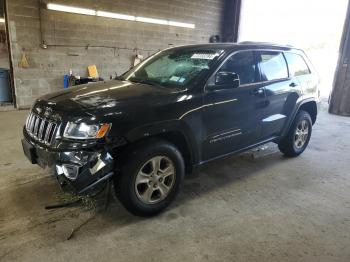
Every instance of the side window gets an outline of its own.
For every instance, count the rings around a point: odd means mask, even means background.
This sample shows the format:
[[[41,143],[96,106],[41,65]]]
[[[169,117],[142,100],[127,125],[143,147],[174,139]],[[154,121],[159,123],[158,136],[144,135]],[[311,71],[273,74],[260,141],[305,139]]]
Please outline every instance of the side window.
[[[259,53],[260,66],[263,79],[263,80],[267,81],[281,79],[288,78],[288,72],[287,65],[282,53],[281,52],[269,51],[263,51]]]
[[[254,55],[255,54],[251,51],[242,51],[231,56],[222,66],[219,71],[224,71],[233,72],[237,74],[238,74],[240,80],[240,84],[248,84],[256,82],[256,65]]]
[[[288,63],[290,75],[293,76],[299,76],[303,75],[310,74],[310,71],[304,59],[300,55],[292,53],[287,53],[289,52],[285,53],[285,56]]]

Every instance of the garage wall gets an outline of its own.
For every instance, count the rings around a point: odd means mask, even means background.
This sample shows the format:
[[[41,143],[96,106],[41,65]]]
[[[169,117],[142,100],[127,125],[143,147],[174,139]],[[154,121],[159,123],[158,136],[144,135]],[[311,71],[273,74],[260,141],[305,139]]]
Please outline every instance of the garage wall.
[[[10,39],[14,71],[16,99],[19,107],[29,107],[35,98],[46,93],[63,89],[63,75],[68,73],[71,68],[76,75],[87,76],[87,65],[96,64],[101,77],[109,79],[110,75],[120,74],[129,68],[136,53],[138,52],[145,57],[161,49],[174,45],[201,43],[207,43],[211,35],[220,34],[221,17],[223,6],[223,0],[134,0],[130,1],[112,0],[91,0],[51,1],[55,3],[146,17],[165,19],[196,24],[196,29],[191,29],[150,24],[60,12],[42,9],[40,16],[39,0],[10,0],[8,4],[8,16]],[[20,68],[19,63],[24,53],[29,63],[29,68]],[[45,49],[40,47],[41,37],[49,47]]]
[[[343,30],[342,37],[339,50],[339,55],[336,69],[334,79],[332,91],[330,96],[329,107],[329,112],[334,114],[346,116],[350,116],[350,70],[349,66],[350,62],[350,1],[347,10],[346,18],[345,20]]]
[[[3,40],[6,38],[5,35],[5,27],[3,23],[1,24],[0,25],[0,33],[2,33],[2,35],[0,37],[2,41],[0,41],[0,68],[10,69],[9,68],[9,59],[8,46],[6,42]]]

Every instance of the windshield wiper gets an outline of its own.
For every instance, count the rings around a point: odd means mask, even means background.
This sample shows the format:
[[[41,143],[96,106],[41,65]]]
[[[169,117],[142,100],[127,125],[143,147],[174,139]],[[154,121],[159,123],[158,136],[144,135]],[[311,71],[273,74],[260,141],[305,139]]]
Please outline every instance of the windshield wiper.
[[[115,80],[119,80],[124,81],[125,80],[123,76],[117,76],[116,75]]]
[[[148,84],[153,86],[164,87],[158,83],[158,82],[147,79],[141,79],[131,78],[133,79],[128,79],[129,81],[137,83]]]

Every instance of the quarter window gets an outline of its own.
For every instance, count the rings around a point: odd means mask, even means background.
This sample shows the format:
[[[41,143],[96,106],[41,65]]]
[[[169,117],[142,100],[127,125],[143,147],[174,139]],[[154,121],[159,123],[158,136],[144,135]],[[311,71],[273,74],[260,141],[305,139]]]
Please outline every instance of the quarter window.
[[[267,51],[265,52],[260,52],[260,66],[263,79],[266,81],[281,79],[288,78],[288,71],[285,59],[284,58],[282,53],[278,52],[273,52]]]
[[[299,76],[303,75],[310,74],[310,71],[304,59],[300,55],[292,53],[285,53],[285,56],[288,63],[289,71],[291,76]]]
[[[256,82],[256,65],[254,57],[254,53],[251,51],[244,51],[235,54],[230,57],[222,66],[219,71],[224,71],[236,73],[239,77],[241,86],[243,84],[248,84]]]

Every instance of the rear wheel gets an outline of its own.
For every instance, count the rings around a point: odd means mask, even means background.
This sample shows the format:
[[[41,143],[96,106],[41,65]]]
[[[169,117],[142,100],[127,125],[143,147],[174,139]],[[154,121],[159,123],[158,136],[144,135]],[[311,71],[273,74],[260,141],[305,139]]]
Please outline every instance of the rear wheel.
[[[158,213],[165,209],[174,199],[178,193],[184,174],[184,162],[180,152],[175,146],[165,141],[153,139],[146,142],[144,142],[136,146],[125,155],[124,162],[119,175],[115,181],[116,194],[121,202],[127,210],[136,215],[143,216],[150,216]]]
[[[286,137],[279,142],[278,146],[281,152],[287,156],[291,157],[295,157],[301,154],[306,148],[309,142],[311,136],[312,130],[312,121],[310,116],[308,112],[300,110],[297,114],[290,128]]]

